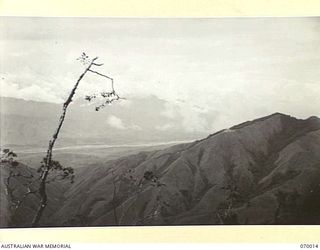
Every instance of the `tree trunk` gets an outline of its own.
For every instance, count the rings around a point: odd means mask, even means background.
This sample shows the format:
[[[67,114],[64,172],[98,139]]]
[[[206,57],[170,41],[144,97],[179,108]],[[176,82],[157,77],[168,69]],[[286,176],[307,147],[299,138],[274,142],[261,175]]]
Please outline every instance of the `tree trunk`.
[[[59,120],[58,126],[54,134],[53,135],[52,140],[49,141],[49,144],[46,156],[46,160],[44,164],[44,169],[41,176],[39,188],[39,193],[41,198],[39,206],[37,211],[33,219],[32,223],[32,227],[37,227],[45,209],[47,205],[47,201],[46,184],[47,177],[52,166],[52,153],[55,142],[57,140],[59,133],[64,121],[66,115],[67,109],[69,105],[72,101],[72,99],[80,82],[85,75],[90,69],[97,57],[93,59],[89,65],[85,70],[80,76],[77,81],[70,93],[69,97],[63,105],[62,113]]]

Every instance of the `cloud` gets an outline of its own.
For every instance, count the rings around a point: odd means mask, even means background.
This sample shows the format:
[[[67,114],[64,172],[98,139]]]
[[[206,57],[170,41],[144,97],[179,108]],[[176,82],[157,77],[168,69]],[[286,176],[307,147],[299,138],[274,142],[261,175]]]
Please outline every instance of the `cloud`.
[[[19,84],[13,83],[9,84],[6,82],[1,81],[0,86],[1,91],[1,95],[5,97],[11,97],[18,98],[26,100],[42,101],[47,102],[49,101],[58,103],[62,101],[62,99],[58,97],[57,97],[55,93],[45,88],[39,86],[35,84],[23,87],[20,87]]]
[[[128,128],[135,130],[141,131],[143,129],[139,126],[134,124],[134,125],[129,126]]]
[[[126,127],[121,119],[113,115],[111,115],[110,117],[109,115],[107,122],[111,127],[119,129],[126,129]]]
[[[167,124],[169,123],[162,125],[155,126],[157,127],[154,127],[158,130],[162,131],[166,131],[171,129],[175,127],[173,124]]]
[[[141,130],[143,129],[139,126],[135,124],[126,125],[123,121],[123,120],[118,117],[114,115],[110,115],[107,120],[107,122],[110,126],[114,128],[123,130],[124,129]]]
[[[318,66],[320,50],[319,43],[319,18],[279,18],[225,19],[191,20],[170,19],[156,20],[126,19],[40,18],[36,19],[24,18],[7,18],[2,29],[6,29],[6,36],[0,37],[0,51],[6,60],[1,69],[6,79],[1,84],[1,95],[39,101],[63,102],[84,69],[75,59],[85,50],[89,56],[99,56],[99,61],[105,65],[96,70],[114,78],[116,91],[127,100],[112,106],[109,110],[126,111],[126,115],[116,112],[106,120],[110,125],[118,129],[130,129],[137,130],[151,128],[161,129],[170,131],[177,130],[192,132],[210,132],[278,111],[302,118],[312,115],[319,115],[320,95],[319,73]],[[94,74],[88,73],[81,82],[74,99],[90,94],[110,90],[110,82]],[[153,97],[138,105],[133,97],[147,97]],[[113,34],[105,38],[103,33]]]
[[[196,98],[188,98],[189,102],[183,102],[179,101],[171,102],[166,102],[164,108],[160,113],[163,117],[169,120],[169,122],[156,126],[156,129],[164,131],[170,129],[181,130],[185,132],[212,132],[211,124],[213,119],[217,112],[207,107],[203,107],[201,100],[197,100],[197,96]]]

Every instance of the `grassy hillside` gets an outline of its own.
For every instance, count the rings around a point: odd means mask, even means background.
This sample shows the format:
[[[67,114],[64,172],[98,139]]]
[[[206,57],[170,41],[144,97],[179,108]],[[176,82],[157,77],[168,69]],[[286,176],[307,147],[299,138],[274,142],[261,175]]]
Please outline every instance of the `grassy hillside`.
[[[77,170],[74,184],[67,186],[63,193],[63,198],[50,217],[43,221],[43,225],[52,226],[92,226],[115,225],[167,225],[240,224],[320,224],[319,182],[320,174],[320,119],[313,117],[305,120],[301,120],[285,115],[277,113],[270,116],[244,123],[211,135],[204,139],[190,143],[181,144],[155,151],[142,152],[108,161],[101,165],[91,165]]]

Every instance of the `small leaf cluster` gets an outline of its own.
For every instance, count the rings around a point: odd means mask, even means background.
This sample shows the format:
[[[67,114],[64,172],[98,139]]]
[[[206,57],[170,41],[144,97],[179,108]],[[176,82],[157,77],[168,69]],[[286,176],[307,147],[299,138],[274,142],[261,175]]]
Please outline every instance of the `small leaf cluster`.
[[[71,167],[65,167],[62,165],[61,165],[59,161],[51,160],[50,163],[49,169],[51,172],[55,172],[57,175],[50,181],[56,180],[56,179],[58,176],[60,180],[65,179],[70,179],[71,183],[75,182],[74,181],[74,169]],[[45,156],[41,162],[41,166],[38,168],[37,172],[40,173],[45,171],[47,162],[47,158]]]
[[[15,159],[17,156],[18,155],[11,150],[6,148],[1,150],[1,147],[0,149],[0,163],[8,163],[13,167],[19,166],[17,165],[19,164]]]
[[[90,63],[90,59],[89,56],[87,56],[85,52],[83,52],[80,57],[75,60],[81,61],[79,62],[82,63],[84,65],[86,65]]]
[[[103,98],[105,99],[102,104],[99,105],[95,107],[95,110],[98,111],[102,108],[106,106],[107,105],[109,105],[114,101],[121,99],[117,93],[113,90],[111,92],[107,92],[105,91],[100,93],[99,95]],[[86,95],[85,98],[86,101],[90,102],[98,96],[97,94],[92,94],[94,95]]]
[[[154,186],[155,184],[157,187],[164,186],[166,185],[164,184],[159,181],[159,177],[152,171],[145,171],[143,176],[144,180],[145,180],[149,182]]]
[[[111,103],[120,99],[124,99],[119,97],[121,96],[117,95],[114,91],[111,92],[104,92],[100,94],[107,100],[104,100],[104,102],[98,106],[95,107],[95,110],[98,111],[103,108],[107,105],[113,104]]]

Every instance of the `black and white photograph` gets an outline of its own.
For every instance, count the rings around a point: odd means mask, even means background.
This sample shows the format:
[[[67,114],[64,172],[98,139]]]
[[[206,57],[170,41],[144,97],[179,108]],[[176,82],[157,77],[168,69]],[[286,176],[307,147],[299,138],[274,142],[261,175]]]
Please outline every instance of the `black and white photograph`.
[[[141,226],[268,225],[320,225],[320,17],[232,17],[210,18],[56,17],[1,17],[0,23],[0,228]]]

